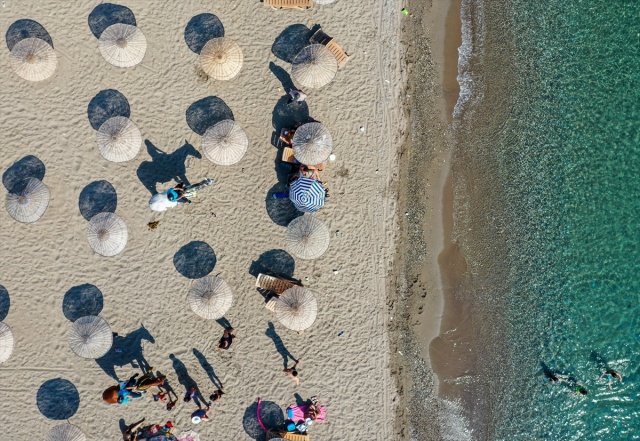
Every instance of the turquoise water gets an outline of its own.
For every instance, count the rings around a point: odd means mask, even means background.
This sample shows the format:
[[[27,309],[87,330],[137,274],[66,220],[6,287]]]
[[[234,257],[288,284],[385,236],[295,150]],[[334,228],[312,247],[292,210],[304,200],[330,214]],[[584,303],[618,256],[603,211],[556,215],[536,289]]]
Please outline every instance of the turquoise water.
[[[484,151],[484,162],[495,164],[497,171],[488,183],[499,189],[490,195],[490,205],[484,240],[503,243],[504,278],[492,293],[499,299],[500,318],[495,319],[493,334],[502,337],[504,345],[491,354],[492,365],[484,374],[492,389],[483,406],[490,417],[482,416],[475,421],[476,435],[483,440],[640,440],[640,0],[510,0],[506,2],[486,1],[485,49],[490,52],[492,41],[509,40],[508,64],[513,78],[504,92],[509,95],[508,114],[494,134],[474,143],[474,152]],[[505,28],[495,28],[489,16],[498,3],[508,3]],[[608,367],[623,373],[624,383],[614,382],[611,387],[598,376]],[[564,383],[552,384],[543,373],[543,366],[570,379]],[[578,382],[588,389],[588,395],[578,397],[573,393]]]

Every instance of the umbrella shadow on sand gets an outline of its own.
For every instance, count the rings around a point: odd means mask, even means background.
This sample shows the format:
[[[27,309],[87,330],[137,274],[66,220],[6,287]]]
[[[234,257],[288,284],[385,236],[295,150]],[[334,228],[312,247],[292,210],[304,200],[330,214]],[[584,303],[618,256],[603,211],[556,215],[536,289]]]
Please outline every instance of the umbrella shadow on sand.
[[[4,286],[0,285],[0,322],[5,320],[9,312],[10,308],[10,298],[9,294],[7,290]]]
[[[184,38],[189,49],[199,55],[202,49],[208,41],[214,38],[224,37],[224,26],[216,15],[208,13],[202,13],[191,18],[184,31]]]
[[[176,183],[183,182],[189,186],[189,181],[186,176],[186,162],[189,156],[200,159],[202,156],[195,147],[185,140],[185,144],[172,153],[166,153],[155,146],[148,138],[145,142],[149,156],[151,157],[151,161],[143,161],[137,169],[137,177],[152,195],[158,193],[156,187],[158,183],[163,184],[173,181]]]
[[[40,24],[34,20],[26,19],[21,19],[14,22],[8,29],[5,35],[6,42],[9,50],[11,51],[15,45],[24,39],[29,38],[35,38],[43,40],[53,47],[53,42],[47,30]]]
[[[155,339],[142,324],[139,328],[129,333],[124,337],[114,333],[113,343],[112,347],[108,353],[95,361],[101,367],[106,374],[118,381],[120,381],[115,371],[116,366],[121,367],[129,365],[134,369],[139,369],[146,373],[151,367],[144,356],[143,351],[143,341],[147,341],[151,343],[155,343]]]
[[[271,49],[272,53],[278,58],[288,63],[292,63],[296,55],[305,47],[310,44],[309,39],[320,26],[316,25],[313,29],[309,29],[306,25],[298,23],[286,27],[275,39]]]
[[[88,24],[92,34],[99,39],[103,31],[110,26],[114,24],[121,23],[136,26],[136,21],[135,16],[131,10],[127,7],[110,3],[104,3],[95,7],[89,15],[88,18]]]
[[[90,124],[94,130],[99,130],[103,123],[109,119],[118,116],[129,118],[131,113],[130,106],[126,97],[121,93],[114,89],[105,89],[96,94],[89,103],[87,109],[87,113]]]
[[[186,109],[186,121],[190,128],[198,135],[204,135],[208,128],[223,120],[234,120],[234,116],[230,107],[221,98],[214,96],[208,96],[193,103]]]
[[[2,183],[9,192],[15,189],[17,185],[32,177],[41,181],[44,179],[46,168],[43,162],[35,156],[31,155],[28,155],[15,162],[2,174]]]
[[[38,390],[36,398],[36,403],[39,410],[45,418],[56,420],[63,420],[71,418],[77,412],[80,402],[80,396],[74,384],[67,380],[60,378],[45,381]]]
[[[268,274],[273,276],[291,279],[293,278],[295,267],[295,260],[289,253],[281,249],[273,249],[263,253],[255,260],[250,265],[249,272],[253,277],[257,277],[259,273]]]
[[[192,241],[179,249],[174,256],[173,261],[175,269],[183,276],[192,279],[196,279],[204,277],[211,273],[216,265],[217,259],[214,251],[208,243],[201,241]]]
[[[245,410],[243,417],[243,428],[246,434],[251,438],[257,441],[266,441],[267,437],[265,432],[258,420],[257,411],[259,403],[255,402]],[[273,402],[263,400],[260,405],[260,419],[267,429],[276,429],[282,427],[285,421],[284,414],[280,406]]]
[[[83,217],[88,221],[98,213],[107,212],[114,213],[117,207],[117,194],[115,189],[112,184],[105,180],[90,182],[81,192],[79,198],[79,210]]]
[[[72,322],[74,322],[78,319],[85,316],[95,316],[99,315],[103,308],[103,296],[101,292],[95,285],[89,284],[85,284],[71,287],[65,294],[63,300],[63,313],[66,318]]]

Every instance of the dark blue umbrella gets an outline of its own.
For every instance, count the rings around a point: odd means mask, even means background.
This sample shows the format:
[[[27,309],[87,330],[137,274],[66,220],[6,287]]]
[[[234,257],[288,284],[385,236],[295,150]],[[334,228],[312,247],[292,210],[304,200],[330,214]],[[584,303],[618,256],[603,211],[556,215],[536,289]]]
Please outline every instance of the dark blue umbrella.
[[[298,210],[304,212],[314,212],[323,207],[325,199],[325,189],[321,183],[313,179],[301,177],[291,183],[289,197],[290,199]]]

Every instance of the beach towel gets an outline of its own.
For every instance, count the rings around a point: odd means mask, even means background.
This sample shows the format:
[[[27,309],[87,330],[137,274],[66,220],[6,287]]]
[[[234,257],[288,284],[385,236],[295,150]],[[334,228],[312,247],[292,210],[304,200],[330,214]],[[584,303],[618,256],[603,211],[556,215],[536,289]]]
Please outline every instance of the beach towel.
[[[304,416],[305,412],[309,406],[307,405],[303,405],[299,406],[295,405],[290,405],[287,409],[287,417],[293,421],[304,420]],[[325,421],[326,417],[326,410],[325,406],[319,406],[319,410],[320,410],[319,414],[314,422],[321,421]]]

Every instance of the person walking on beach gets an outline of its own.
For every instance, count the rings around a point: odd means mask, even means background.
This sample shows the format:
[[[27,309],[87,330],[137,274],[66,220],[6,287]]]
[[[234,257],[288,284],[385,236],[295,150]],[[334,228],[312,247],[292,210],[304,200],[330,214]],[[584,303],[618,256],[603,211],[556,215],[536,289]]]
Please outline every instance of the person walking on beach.
[[[296,369],[297,365],[300,363],[301,359],[297,359],[299,360],[296,360],[294,365],[290,368],[284,368],[283,373],[293,380],[298,386],[300,383],[298,372]]]
[[[218,345],[218,350],[229,350],[232,344],[236,337],[234,327],[229,327],[224,330],[223,335],[220,339]]]
[[[138,430],[142,425],[145,420],[145,418],[144,418],[139,421],[126,427],[124,431],[122,432],[123,440],[126,441],[136,441],[138,438]]]
[[[623,383],[623,379],[622,375],[618,372],[612,369],[608,369],[598,378],[602,379],[606,377],[609,381],[609,387],[611,390],[613,381],[615,378],[619,379],[620,383]]]
[[[196,387],[190,387],[192,388],[188,389],[184,397],[183,401],[186,403],[186,402],[190,402],[196,395],[197,394],[197,390]]]

